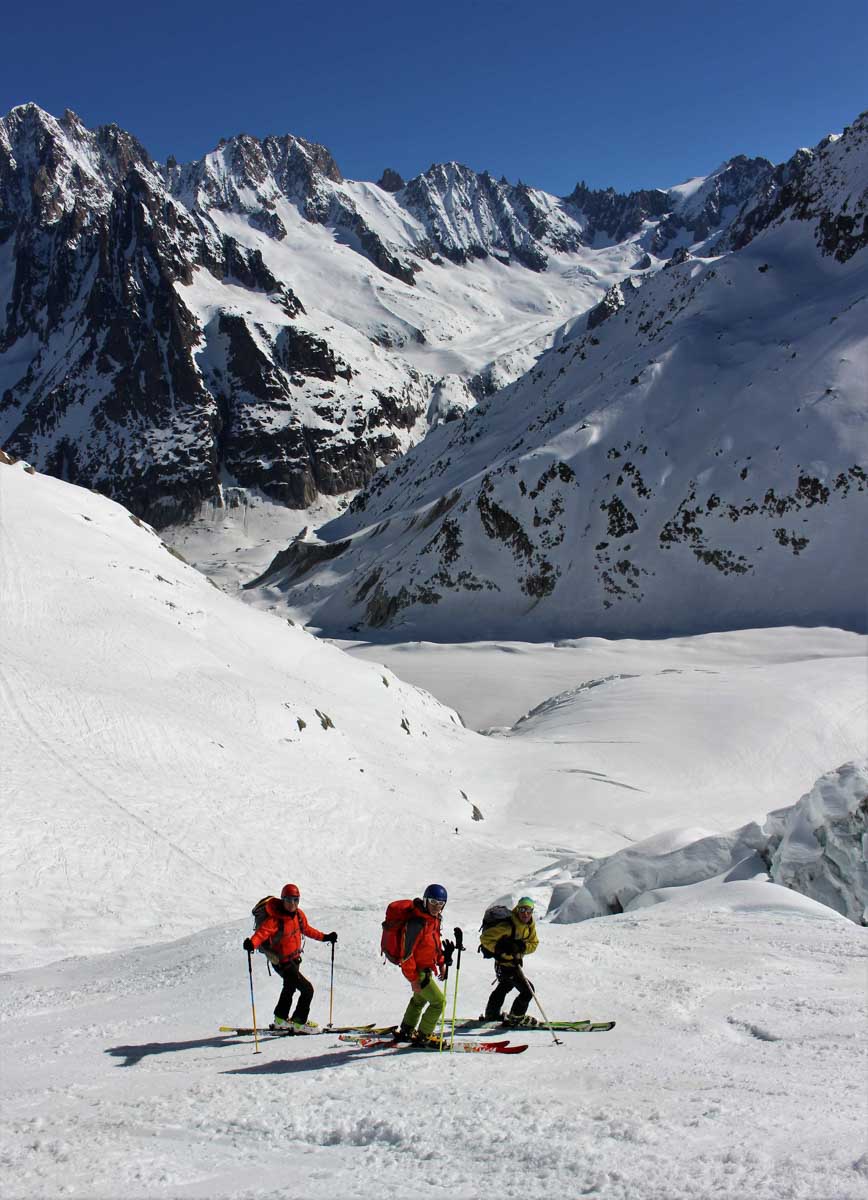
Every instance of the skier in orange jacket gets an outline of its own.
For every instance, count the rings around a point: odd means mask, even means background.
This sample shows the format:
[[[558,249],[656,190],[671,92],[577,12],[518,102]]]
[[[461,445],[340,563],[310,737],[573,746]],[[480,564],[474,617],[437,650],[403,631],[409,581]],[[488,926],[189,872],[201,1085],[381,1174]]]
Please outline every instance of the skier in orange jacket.
[[[295,884],[288,883],[282,888],[280,900],[269,898],[266,902],[266,916],[252,936],[244,940],[243,950],[251,952],[265,945],[265,952],[276,972],[283,979],[283,987],[274,1010],[274,1027],[305,1026],[308,1022],[308,1015],[315,988],[300,972],[304,937],[309,937],[322,942],[337,943],[337,932],[324,933],[310,925],[303,911],[299,908],[300,892]],[[298,999],[291,1019],[289,1013],[293,997],[298,990]]]
[[[400,1026],[399,1038],[427,1041],[433,1034],[446,1002],[444,994],[434,981],[435,974],[442,979],[445,973],[445,957],[440,933],[441,913],[446,904],[447,892],[443,885],[433,884],[426,887],[423,898],[415,900],[404,928],[400,967],[413,992]]]

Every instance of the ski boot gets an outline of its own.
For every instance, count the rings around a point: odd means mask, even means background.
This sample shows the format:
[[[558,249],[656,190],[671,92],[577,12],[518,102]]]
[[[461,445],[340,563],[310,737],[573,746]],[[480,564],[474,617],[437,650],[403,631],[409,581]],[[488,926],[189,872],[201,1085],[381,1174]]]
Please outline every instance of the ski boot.
[[[310,1021],[302,1022],[295,1019],[291,1019],[287,1024],[299,1034],[309,1034],[319,1032],[319,1027],[316,1022]]]
[[[506,1027],[517,1028],[523,1027],[528,1028],[537,1028],[541,1023],[535,1018],[527,1014],[518,1014],[509,1012],[502,1015],[502,1022]]]
[[[421,1048],[434,1049],[438,1049],[440,1045],[440,1039],[439,1034],[435,1033],[429,1034],[424,1034],[416,1029],[410,1039],[410,1044]]]

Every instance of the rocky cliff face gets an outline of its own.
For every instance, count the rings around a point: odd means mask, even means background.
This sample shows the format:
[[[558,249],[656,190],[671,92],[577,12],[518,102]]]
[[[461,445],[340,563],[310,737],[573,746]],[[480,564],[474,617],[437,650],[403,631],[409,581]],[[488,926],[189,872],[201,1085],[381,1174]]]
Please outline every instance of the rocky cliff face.
[[[273,275],[260,253],[219,228],[213,214],[237,214],[271,239],[285,236],[274,197],[289,198],[310,222],[323,223],[337,208],[327,186],[342,179],[328,151],[296,139],[235,139],[192,167],[160,169],[133,138],[114,127],[89,132],[71,112],[59,122],[32,105],[15,110],[0,123],[0,271],[6,304],[0,332],[0,436],[9,449],[49,472],[107,493],[156,525],[182,519],[219,492],[225,477],[293,506],[308,505],[319,492],[336,493],[360,487],[382,463],[406,447],[427,406],[429,386],[410,367],[388,363],[373,371],[351,367],[326,339],[305,326],[305,307],[288,282]]]

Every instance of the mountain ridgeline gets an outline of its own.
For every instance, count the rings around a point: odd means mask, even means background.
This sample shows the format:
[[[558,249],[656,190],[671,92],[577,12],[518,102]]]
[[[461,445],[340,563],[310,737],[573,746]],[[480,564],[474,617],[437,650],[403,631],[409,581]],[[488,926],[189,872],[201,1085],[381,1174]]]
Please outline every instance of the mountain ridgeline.
[[[0,445],[50,474],[104,492],[159,528],[252,493],[301,509],[324,495],[362,490],[344,518],[283,552],[262,581],[331,629],[401,626],[450,637],[475,625],[488,632],[659,632],[785,619],[864,623],[855,540],[865,500],[866,117],[780,165],[738,155],[704,178],[624,195],[579,184],[562,198],[453,163],[436,164],[409,182],[387,169],[377,184],[346,180],[328,150],[297,137],[233,137],[193,164],[155,163],[137,139],[113,125],[89,131],[69,110],[58,120],[29,103],[0,119]],[[341,556],[340,590],[317,563]]]
[[[686,200],[679,191],[593,192],[581,184],[564,200],[451,163],[434,166],[408,183],[389,171],[378,186],[346,182],[328,150],[296,137],[232,137],[196,163],[157,165],[137,139],[113,125],[91,131],[69,110],[58,120],[29,103],[0,119],[0,444],[48,473],[103,491],[158,526],[189,517],[203,501],[221,501],[225,485],[258,490],[288,506],[305,507],[319,494],[354,491],[441,420],[458,417],[476,398],[525,370],[563,324],[592,307],[631,265],[656,262],[676,240],[693,243],[723,230],[735,207],[768,183],[774,168],[763,159],[733,158]],[[518,355],[493,375],[484,354],[472,363],[454,352],[456,344],[485,341],[481,310],[500,331],[492,357]],[[491,298],[502,286],[496,271],[509,273],[518,298],[512,309]],[[491,269],[481,281],[459,277],[481,262]],[[465,306],[458,293],[467,287],[484,293]]]

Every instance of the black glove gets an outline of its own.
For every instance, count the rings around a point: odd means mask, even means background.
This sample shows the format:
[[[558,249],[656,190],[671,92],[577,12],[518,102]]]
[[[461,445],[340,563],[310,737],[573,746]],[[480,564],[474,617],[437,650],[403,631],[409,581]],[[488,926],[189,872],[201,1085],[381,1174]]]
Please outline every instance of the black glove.
[[[444,965],[447,967],[451,966],[453,961],[453,955],[456,948],[455,943],[448,939],[444,939],[442,943],[444,959]]]
[[[247,953],[253,952],[255,948],[250,938],[249,937],[244,940],[243,944],[243,948]]]
[[[495,954],[498,959],[510,958],[523,954],[523,943],[514,939],[505,936],[499,939],[495,947]]]
[[[333,931],[328,933],[323,936],[323,941],[330,943],[334,945],[337,941],[338,936],[336,932]]]

